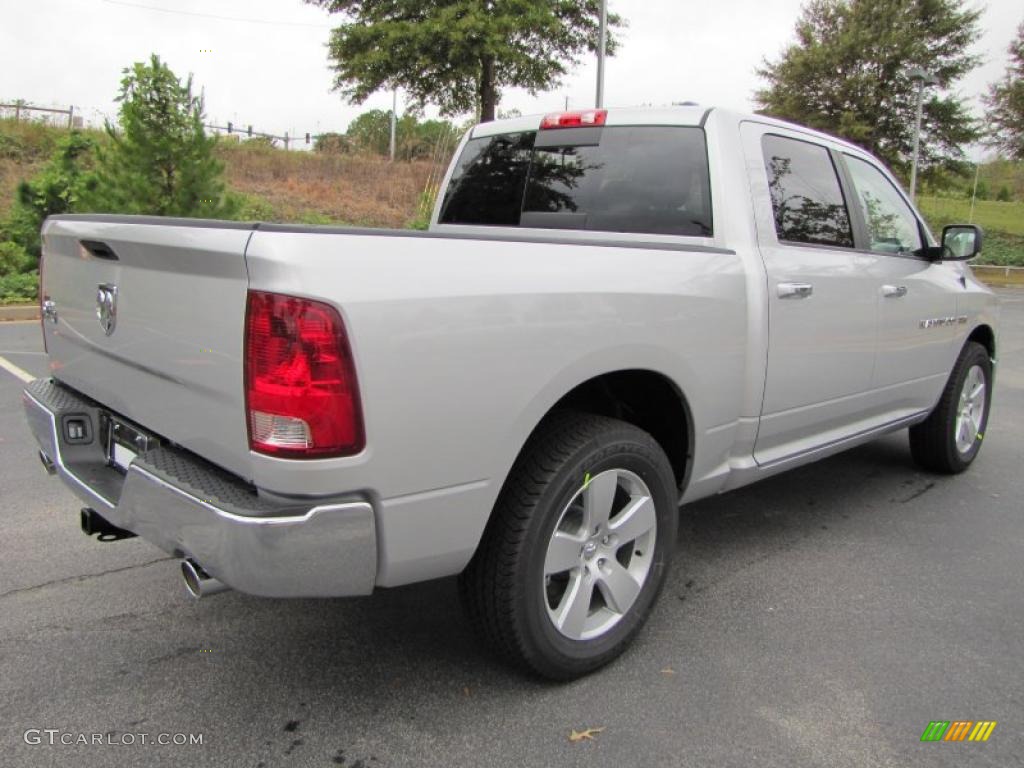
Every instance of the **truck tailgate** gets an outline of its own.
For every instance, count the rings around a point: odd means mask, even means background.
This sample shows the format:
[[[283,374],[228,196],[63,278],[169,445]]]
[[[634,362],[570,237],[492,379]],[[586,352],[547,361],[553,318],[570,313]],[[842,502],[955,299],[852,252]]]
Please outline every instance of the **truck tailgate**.
[[[242,353],[247,286],[245,250],[253,224],[85,215],[49,218],[43,229],[43,297],[53,302],[56,320],[47,316],[43,324],[52,375],[105,407],[243,477],[251,476],[245,418]]]

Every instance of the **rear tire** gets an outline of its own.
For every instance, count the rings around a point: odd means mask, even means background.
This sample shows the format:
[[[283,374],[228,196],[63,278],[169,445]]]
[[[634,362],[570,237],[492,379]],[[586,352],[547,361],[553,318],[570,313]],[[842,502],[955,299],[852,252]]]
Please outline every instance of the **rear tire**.
[[[987,427],[992,393],[992,364],[987,349],[979,343],[967,342],[959,356],[938,404],[925,421],[910,428],[909,435],[912,457],[919,466],[930,471],[947,474],[957,474],[967,469],[977,456]]]
[[[599,668],[623,653],[643,625],[663,585],[674,547],[678,523],[678,500],[673,471],[662,449],[649,434],[627,423],[605,417],[574,412],[558,412],[541,425],[527,443],[507,478],[476,554],[460,578],[460,595],[478,635],[498,654],[514,664],[553,680],[572,680]]]

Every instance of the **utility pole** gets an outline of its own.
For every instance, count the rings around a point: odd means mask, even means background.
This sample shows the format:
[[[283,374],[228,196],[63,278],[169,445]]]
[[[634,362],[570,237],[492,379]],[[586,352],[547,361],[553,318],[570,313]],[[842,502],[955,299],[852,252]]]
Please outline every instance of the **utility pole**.
[[[604,75],[606,51],[607,27],[607,0],[601,0],[599,30],[598,61],[596,96],[596,102],[595,107],[599,109],[603,107],[604,99]]]
[[[923,95],[925,86],[938,84],[937,78],[933,75],[920,68],[914,68],[907,73],[911,80],[917,82],[917,92],[915,126],[913,138],[912,161],[910,184],[910,196],[912,201],[916,201],[916,187],[918,171],[920,139],[923,105]]]
[[[393,105],[391,113],[390,130],[389,155],[391,162],[394,162],[396,151],[396,127],[397,120],[396,116],[397,112],[397,88],[393,90]]]
[[[973,186],[969,218],[967,223],[972,224],[975,210],[975,206],[980,173],[980,159],[976,164],[976,169]]]

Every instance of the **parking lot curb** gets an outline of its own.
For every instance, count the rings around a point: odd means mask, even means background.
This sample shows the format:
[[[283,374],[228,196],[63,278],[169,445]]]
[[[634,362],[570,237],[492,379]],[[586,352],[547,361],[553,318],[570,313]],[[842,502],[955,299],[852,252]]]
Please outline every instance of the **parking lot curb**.
[[[17,321],[38,320],[40,317],[38,305],[34,304],[20,305],[0,306],[0,322],[11,321]]]
[[[972,265],[972,271],[979,280],[991,286],[1024,286],[1024,267],[988,265]]]

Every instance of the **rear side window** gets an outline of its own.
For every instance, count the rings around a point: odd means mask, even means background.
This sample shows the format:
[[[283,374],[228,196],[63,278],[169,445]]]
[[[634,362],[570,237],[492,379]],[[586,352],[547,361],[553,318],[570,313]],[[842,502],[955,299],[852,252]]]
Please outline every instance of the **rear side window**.
[[[518,226],[520,221],[521,202],[535,134],[528,132],[471,139],[467,144],[454,171],[445,196],[440,219],[442,223],[475,225]]]
[[[469,142],[454,172],[441,213],[441,224],[500,224],[524,227],[708,237],[713,234],[710,186],[705,135],[701,128],[648,126],[560,129],[532,133],[529,159],[524,179],[521,153],[484,151],[489,157],[486,175],[474,165],[481,154]],[[487,189],[505,186],[506,196],[484,193],[475,201],[470,191],[480,186],[474,177],[487,176]],[[488,202],[501,196],[504,207],[502,214],[485,213]],[[508,136],[474,140],[489,144],[496,139],[510,140]],[[511,199],[517,191],[520,197],[513,203]]]
[[[761,141],[767,174],[777,236],[780,241],[852,248],[854,244],[850,219],[835,166],[827,149],[823,146],[803,141],[766,134]]]

